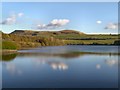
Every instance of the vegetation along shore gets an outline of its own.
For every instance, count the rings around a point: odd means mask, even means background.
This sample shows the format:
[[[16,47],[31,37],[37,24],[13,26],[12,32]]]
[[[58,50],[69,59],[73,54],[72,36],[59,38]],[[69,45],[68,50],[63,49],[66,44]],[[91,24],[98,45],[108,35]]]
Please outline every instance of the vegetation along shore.
[[[47,46],[51,46],[68,45],[118,45],[120,44],[119,37],[120,35],[118,34],[97,34],[99,35],[95,34],[86,34],[78,31],[72,30],[53,31],[39,31],[23,30],[15,30],[15,31],[9,34],[6,34],[2,32],[2,49],[12,50],[16,50],[17,48],[32,47]]]

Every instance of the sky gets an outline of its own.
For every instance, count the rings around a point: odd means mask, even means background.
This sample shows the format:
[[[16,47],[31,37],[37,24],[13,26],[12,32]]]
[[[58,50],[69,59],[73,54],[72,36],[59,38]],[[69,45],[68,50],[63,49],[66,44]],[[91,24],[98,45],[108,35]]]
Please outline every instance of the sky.
[[[64,30],[66,29],[79,31],[85,33],[118,33],[118,27],[117,29],[118,23],[118,3],[116,2],[3,2],[2,5],[2,22],[0,22],[1,25],[2,23],[2,31],[5,33],[10,33],[15,30],[25,30],[44,31],[55,31]]]

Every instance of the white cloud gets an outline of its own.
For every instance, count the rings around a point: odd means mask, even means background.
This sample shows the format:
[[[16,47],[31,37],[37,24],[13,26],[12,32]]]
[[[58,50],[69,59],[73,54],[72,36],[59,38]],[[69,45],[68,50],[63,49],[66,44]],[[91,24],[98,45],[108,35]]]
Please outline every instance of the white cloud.
[[[36,28],[41,29],[54,29],[61,28],[67,24],[68,22],[69,24],[69,20],[67,19],[56,19],[52,20],[49,24],[45,25],[47,24],[40,25],[36,25],[39,26]]]
[[[96,21],[96,23],[101,24],[103,22],[101,21]]]
[[[23,16],[23,13],[18,13],[18,17],[19,17]]]
[[[13,14],[11,16],[1,23],[4,25],[11,23],[16,22],[16,16],[17,15]]]
[[[11,14],[13,15],[9,15],[11,16],[7,18],[1,23],[0,24],[6,25],[11,24],[16,24],[17,22],[16,18],[17,20],[17,18],[15,14]],[[22,13],[19,13],[17,14],[19,18],[20,17],[24,14]]]
[[[111,23],[110,23],[104,28],[107,29],[117,29],[117,24]]]

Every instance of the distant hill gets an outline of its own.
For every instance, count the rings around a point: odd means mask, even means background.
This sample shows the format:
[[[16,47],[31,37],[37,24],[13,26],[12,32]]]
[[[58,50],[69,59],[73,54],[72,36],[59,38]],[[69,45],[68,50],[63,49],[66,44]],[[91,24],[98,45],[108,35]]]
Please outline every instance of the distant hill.
[[[85,33],[73,30],[64,30],[60,31],[61,33],[68,34],[83,34]]]
[[[55,31],[39,31],[25,30],[16,30],[11,33],[9,34],[13,34],[26,35],[30,35],[34,36],[46,34],[46,35],[49,34],[47,35],[52,35],[53,33],[53,35],[66,34],[84,34],[84,33],[77,31],[73,30],[69,30]]]

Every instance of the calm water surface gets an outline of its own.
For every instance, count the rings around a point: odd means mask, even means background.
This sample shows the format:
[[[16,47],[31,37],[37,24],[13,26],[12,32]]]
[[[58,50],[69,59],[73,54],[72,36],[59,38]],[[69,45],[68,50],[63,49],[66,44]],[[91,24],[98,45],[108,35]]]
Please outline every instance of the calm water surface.
[[[118,47],[116,46],[91,46],[73,45],[75,46],[70,45],[72,46],[52,46],[36,48],[31,48],[28,50],[21,50],[16,53],[4,54],[2,56],[2,64],[3,74],[2,72],[3,78],[3,88],[117,88],[118,86]]]

